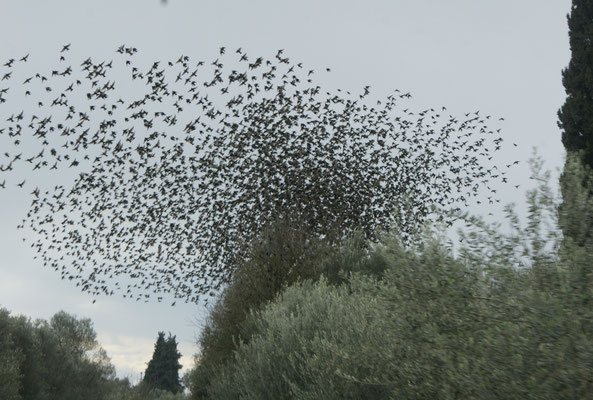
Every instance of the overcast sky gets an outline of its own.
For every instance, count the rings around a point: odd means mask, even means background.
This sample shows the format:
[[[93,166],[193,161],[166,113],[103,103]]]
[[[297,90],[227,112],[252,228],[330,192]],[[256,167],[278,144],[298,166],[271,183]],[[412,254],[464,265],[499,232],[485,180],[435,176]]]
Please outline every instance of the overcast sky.
[[[219,0],[109,0],[95,1],[69,0],[3,2],[0,29],[0,62],[30,53],[30,68],[46,69],[46,61],[54,58],[64,44],[71,43],[72,57],[82,60],[89,56],[100,59],[111,59],[116,48],[125,43],[137,47],[139,59],[150,61],[176,59],[182,54],[198,59],[214,59],[220,45],[233,49],[241,47],[250,55],[271,57],[278,49],[285,49],[285,55],[314,69],[331,68],[332,72],[317,77],[317,82],[332,88],[359,91],[368,84],[381,96],[397,89],[412,93],[416,108],[445,106],[452,115],[476,111],[505,118],[502,133],[507,145],[497,158],[501,165],[518,160],[523,162],[508,174],[510,183],[501,196],[503,202],[523,203],[524,189],[532,185],[526,163],[535,145],[551,170],[561,167],[564,155],[556,114],[565,97],[561,81],[561,70],[567,66],[570,56],[566,15],[570,10],[570,0],[429,0],[341,1]],[[92,319],[101,343],[111,357],[119,375],[137,379],[151,357],[158,330],[169,331],[178,338],[184,369],[191,366],[191,356],[198,351],[195,340],[206,314],[203,307],[179,302],[172,308],[169,303],[138,303],[117,296],[98,298],[95,304],[72,283],[61,281],[58,273],[44,268],[15,227],[26,214],[30,198],[13,189],[0,192],[0,305],[15,313],[47,319],[60,310]],[[500,207],[481,208],[475,207],[474,212],[500,214]]]

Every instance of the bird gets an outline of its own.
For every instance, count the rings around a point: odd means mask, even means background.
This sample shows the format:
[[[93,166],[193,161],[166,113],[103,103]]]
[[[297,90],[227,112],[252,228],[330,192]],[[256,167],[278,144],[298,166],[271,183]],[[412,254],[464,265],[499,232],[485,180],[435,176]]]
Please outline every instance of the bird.
[[[291,210],[300,217],[293,223],[305,225],[321,238],[330,224],[339,224],[346,233],[360,228],[372,240],[376,226],[386,227],[395,222],[388,211],[399,193],[414,188],[416,199],[408,224],[419,225],[429,217],[425,204],[442,205],[465,202],[488,180],[507,179],[498,169],[484,170],[476,160],[497,151],[497,142],[490,150],[477,134],[491,130],[474,110],[463,117],[439,115],[433,107],[417,112],[406,103],[412,94],[396,90],[385,99],[369,101],[370,86],[363,86],[360,97],[354,90],[330,89],[315,81],[315,70],[284,55],[284,48],[269,57],[248,54],[240,46],[233,55],[220,46],[210,59],[196,61],[185,55],[145,65],[135,60],[136,48],[122,43],[106,61],[87,55],[69,65],[64,53],[70,50],[70,42],[59,51],[63,67],[42,69],[32,76],[19,74],[18,62],[2,77],[8,87],[14,81],[27,86],[25,103],[22,92],[15,93],[12,115],[0,129],[0,147],[11,153],[2,168],[2,188],[26,185],[21,172],[26,171],[33,202],[24,221],[40,238],[33,247],[42,261],[70,274],[66,276],[87,293],[112,295],[115,288],[127,297],[151,301],[150,292],[167,291],[187,301],[195,302],[230,282],[235,262],[247,253],[246,245],[274,215]],[[51,186],[45,174],[59,170],[75,177],[65,185]],[[138,83],[138,97],[120,90],[131,82]],[[24,138],[17,158],[9,151]],[[131,286],[119,285],[118,277],[131,279]]]

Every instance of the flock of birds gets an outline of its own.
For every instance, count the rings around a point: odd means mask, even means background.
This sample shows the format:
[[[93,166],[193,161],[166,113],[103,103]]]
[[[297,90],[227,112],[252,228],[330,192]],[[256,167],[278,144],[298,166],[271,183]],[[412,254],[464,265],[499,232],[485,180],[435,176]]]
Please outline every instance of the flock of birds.
[[[232,278],[233,266],[247,254],[249,245],[269,221],[291,215],[306,221],[313,234],[321,238],[336,230],[347,234],[359,228],[372,240],[378,228],[396,227],[406,233],[430,217],[430,206],[460,208],[484,186],[490,191],[489,202],[497,201],[490,180],[506,180],[504,171],[488,164],[503,141],[499,130],[487,127],[496,118],[468,112],[462,119],[447,114],[446,107],[413,112],[398,105],[411,97],[397,90],[384,99],[372,101],[368,85],[359,95],[340,90],[329,92],[313,82],[315,73],[285,56],[282,49],[269,58],[248,56],[241,48],[231,51],[221,46],[214,61],[193,61],[186,55],[169,61],[138,65],[137,48],[121,45],[109,61],[87,59],[71,64],[69,44],[62,46],[56,68],[17,77],[20,67],[29,62],[29,54],[5,61],[0,74],[0,193],[7,188],[26,190],[32,197],[29,211],[19,228],[30,228],[38,237],[31,245],[46,265],[93,295],[121,293],[137,300],[162,299],[165,292],[192,303],[219,289]],[[230,57],[231,68],[222,63]]]

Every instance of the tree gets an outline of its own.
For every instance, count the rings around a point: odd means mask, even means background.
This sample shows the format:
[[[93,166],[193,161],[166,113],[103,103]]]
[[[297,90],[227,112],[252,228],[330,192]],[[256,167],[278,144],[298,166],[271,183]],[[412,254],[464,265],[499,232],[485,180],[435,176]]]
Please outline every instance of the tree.
[[[0,380],[0,398],[29,400],[38,399],[60,399],[67,400],[90,399],[103,399],[112,389],[111,383],[116,373],[105,352],[96,341],[96,334],[93,329],[90,320],[77,318],[64,312],[55,313],[50,322],[43,320],[32,321],[22,316],[10,316],[6,310],[0,310]]]
[[[37,322],[37,330],[41,338],[41,344],[46,364],[46,379],[51,390],[58,397],[65,400],[70,399],[103,399],[110,390],[109,381],[115,377],[115,369],[105,351],[99,344],[97,340],[97,335],[89,318],[78,318],[63,311],[60,311],[52,316],[49,322],[41,321]]]
[[[571,12],[568,16],[569,35],[571,52],[571,59],[567,68],[562,71],[563,83],[567,96],[565,103],[558,112],[559,126],[562,130],[562,142],[567,152],[576,154],[584,165],[588,168],[593,168],[593,65],[591,61],[593,57],[593,3],[589,0],[573,0]],[[573,184],[583,185],[593,194],[593,186],[591,182],[577,181],[577,176],[567,171],[572,168],[567,157],[561,181],[562,193],[567,203],[560,208],[569,208],[574,205],[569,197],[573,195],[574,191],[564,189]],[[563,223],[565,238],[575,234]],[[585,239],[590,236],[590,232],[580,232]],[[578,243],[583,243],[583,238],[572,238]],[[583,222],[590,225],[593,221],[586,218]]]
[[[207,393],[209,378],[223,364],[231,359],[238,343],[249,341],[243,333],[243,323],[250,310],[258,309],[264,304],[273,300],[282,289],[304,279],[318,279],[324,269],[322,263],[335,250],[330,247],[328,241],[316,241],[308,237],[310,233],[306,230],[302,221],[279,219],[266,227],[253,243],[248,258],[237,266],[234,272],[234,279],[224,290],[219,300],[210,310],[205,326],[201,331],[199,339],[200,354],[196,359],[196,367],[191,371],[190,378],[191,390],[193,398],[209,398]]]
[[[500,223],[489,224],[479,217],[461,216],[469,224],[461,233],[463,240],[455,254],[438,227],[426,226],[411,244],[405,244],[395,231],[367,254],[360,253],[357,246],[346,250],[336,260],[347,260],[352,271],[344,285],[330,285],[324,277],[317,282],[305,281],[289,287],[274,300],[248,316],[245,326],[252,336],[249,342],[240,344],[232,361],[223,366],[211,380],[210,399],[268,399],[287,398],[303,400],[324,399],[457,399],[461,398],[490,399],[593,399],[593,322],[591,267],[593,251],[590,241],[584,248],[562,239],[557,197],[548,186],[549,173],[540,173],[541,161],[532,160],[532,172],[539,185],[527,193],[529,211],[524,228],[510,205],[507,209],[507,219],[511,226],[510,233],[502,233]],[[570,198],[584,200],[564,210],[565,223],[579,236],[579,229],[591,229],[577,220],[580,214],[593,212],[593,196],[579,184],[564,188],[572,192]],[[567,174],[590,180],[592,176],[571,153]],[[585,281],[582,267],[588,267],[589,276]],[[376,267],[358,268],[367,263],[377,263]],[[362,270],[383,272],[360,274]]]
[[[23,360],[23,356],[19,348],[14,344],[10,327],[10,316],[7,310],[0,308],[0,398],[8,400],[19,400],[23,398],[20,396],[21,376],[20,367]]]
[[[43,398],[47,390],[47,385],[45,373],[44,356],[41,347],[41,340],[38,333],[33,324],[29,319],[21,315],[17,316],[10,316],[9,323],[10,334],[15,347],[19,349],[23,356],[19,367],[20,381],[20,389],[19,393],[23,399],[28,399]]]
[[[98,343],[96,339],[96,333],[94,330],[92,321],[88,318],[79,319],[63,311],[60,311],[52,316],[49,322],[49,325],[54,333],[60,338],[60,345],[77,356],[80,357],[84,356],[98,347]]]
[[[174,394],[182,391],[182,387],[179,375],[179,371],[182,367],[178,359],[182,356],[177,350],[177,343],[175,337],[170,334],[166,339],[164,332],[159,332],[152,358],[148,364],[144,376],[143,381],[151,387],[168,391]]]
[[[387,229],[393,226],[408,234],[429,216],[431,206],[462,207],[490,179],[504,179],[504,173],[487,161],[501,144],[486,115],[475,112],[458,119],[443,108],[413,112],[401,104],[412,96],[397,90],[385,98],[373,99],[367,86],[360,95],[326,90],[314,82],[314,72],[284,56],[281,49],[275,56],[251,58],[239,48],[232,56],[223,47],[214,62],[192,62],[188,56],[144,67],[134,62],[135,47],[121,46],[114,61],[82,61],[80,77],[76,68],[69,68],[68,46],[62,47],[63,63],[26,83],[30,95],[14,105],[32,104],[33,111],[16,112],[5,132],[21,132],[34,150],[31,154],[11,155],[10,172],[23,163],[34,171],[75,170],[75,184],[45,189],[31,187],[34,198],[26,221],[40,239],[33,243],[45,263],[79,284],[84,292],[111,294],[120,287],[125,296],[147,299],[151,293],[170,292],[189,301],[198,301],[200,295],[210,294],[231,282],[234,270],[248,254],[250,244],[272,220],[301,219],[307,226],[312,241],[323,237],[336,243],[353,231],[362,231],[367,238],[374,239],[376,228]],[[138,87],[126,93],[117,93],[113,71],[121,67]],[[14,177],[14,185],[29,186],[33,180]],[[118,286],[122,274],[132,279],[127,288]],[[33,118],[32,128],[19,122]],[[19,140],[10,135],[3,137],[8,142]],[[222,65],[231,56],[230,67]]]
[[[562,129],[562,143],[568,152],[582,150],[581,156],[584,163],[593,169],[593,35],[593,3],[589,0],[573,0],[571,12],[568,16],[568,21],[571,55],[571,59],[567,68],[562,71],[563,83],[567,96],[565,103],[558,112],[559,125]]]

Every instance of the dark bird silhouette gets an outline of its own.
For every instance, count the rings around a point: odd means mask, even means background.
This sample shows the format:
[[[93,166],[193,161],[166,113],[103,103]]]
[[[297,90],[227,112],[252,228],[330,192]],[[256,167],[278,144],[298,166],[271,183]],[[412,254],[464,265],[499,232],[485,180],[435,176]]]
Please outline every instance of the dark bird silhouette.
[[[273,219],[284,218],[300,225],[314,237],[336,244],[342,239],[331,232],[347,235],[358,230],[370,240],[376,240],[376,228],[397,227],[405,237],[430,217],[430,206],[460,208],[489,180],[506,179],[504,173],[486,164],[501,143],[486,124],[489,119],[471,111],[464,117],[440,115],[433,107],[417,112],[404,104],[412,95],[396,90],[385,98],[371,100],[370,86],[365,86],[361,95],[351,95],[349,90],[328,90],[314,81],[316,72],[286,58],[282,49],[268,57],[250,57],[239,47],[233,55],[220,46],[210,61],[194,60],[185,55],[143,66],[135,61],[136,47],[123,44],[115,50],[112,61],[89,58],[40,71],[31,77],[19,75],[18,66],[2,75],[9,87],[11,74],[29,90],[17,90],[13,99],[0,92],[14,107],[1,110],[0,146],[6,154],[0,167],[3,181],[0,188],[25,185],[21,172],[26,171],[33,201],[22,226],[27,225],[40,237],[33,245],[40,258],[88,293],[112,295],[114,288],[127,297],[148,301],[150,293],[169,292],[192,303],[229,283],[238,260],[248,256],[248,246]],[[63,185],[52,186],[47,176],[54,173],[75,177]],[[398,216],[404,194],[410,198],[405,217]],[[132,93],[122,93],[119,88],[128,84],[137,87]],[[70,50],[69,44],[63,46],[60,55]],[[13,149],[23,141],[17,156]]]

